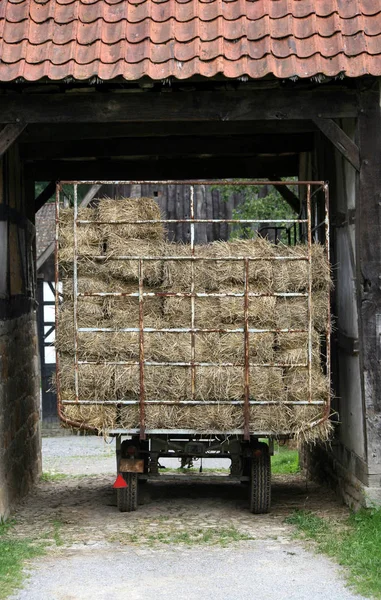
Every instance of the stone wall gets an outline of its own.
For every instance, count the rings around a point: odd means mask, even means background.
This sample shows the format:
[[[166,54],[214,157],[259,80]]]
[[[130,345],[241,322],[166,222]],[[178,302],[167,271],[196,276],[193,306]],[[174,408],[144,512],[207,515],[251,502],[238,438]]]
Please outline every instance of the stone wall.
[[[19,498],[28,493],[41,471],[40,435],[39,377],[37,336],[35,312],[13,319],[0,321],[0,517],[6,517]]]

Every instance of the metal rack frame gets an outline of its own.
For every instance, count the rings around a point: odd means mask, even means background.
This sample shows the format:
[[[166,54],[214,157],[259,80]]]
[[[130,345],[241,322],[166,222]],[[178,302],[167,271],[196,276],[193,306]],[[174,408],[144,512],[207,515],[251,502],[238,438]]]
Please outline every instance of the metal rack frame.
[[[324,240],[326,256],[329,262],[329,194],[328,183],[321,181],[293,181],[269,182],[248,180],[220,181],[201,180],[181,181],[63,181],[56,184],[56,242],[55,265],[56,293],[56,327],[58,326],[59,298],[58,290],[59,272],[59,215],[62,184],[72,184],[74,192],[74,217],[73,226],[74,236],[73,259],[74,339],[74,371],[75,401],[61,400],[60,385],[59,351],[56,353],[57,369],[57,395],[59,417],[70,425],[92,430],[96,428],[69,420],[62,413],[62,406],[71,404],[96,405],[140,405],[140,428],[127,430],[114,429],[110,434],[139,434],[141,439],[145,439],[147,433],[167,433],[172,430],[145,430],[145,407],[149,404],[176,405],[244,405],[244,429],[230,432],[214,432],[222,434],[243,434],[246,440],[250,438],[249,421],[251,405],[321,405],[325,407],[322,417],[308,426],[313,428],[328,418],[330,411],[330,390],[324,400],[312,400],[312,336],[313,330],[312,307],[312,249],[313,236],[317,237],[319,228],[324,227]],[[132,293],[114,292],[78,293],[78,247],[77,226],[93,224],[127,224],[188,223],[190,227],[190,256],[115,256],[106,260],[138,260],[138,291]],[[190,218],[128,221],[91,221],[78,219],[78,186],[86,184],[96,185],[109,184],[133,185],[142,184],[190,185]],[[307,362],[292,365],[308,369],[309,391],[306,401],[257,401],[250,398],[249,367],[285,367],[291,365],[278,362],[268,363],[257,363],[249,361],[249,334],[266,333],[308,333],[308,353]],[[306,187],[306,217],[295,219],[195,219],[194,186],[199,184],[225,186],[293,185]],[[250,257],[242,256],[211,258],[195,256],[195,226],[200,223],[253,224],[258,223],[293,228],[295,237],[296,226],[307,228],[308,255],[291,257],[277,256]],[[84,364],[139,365],[140,392],[138,400],[81,400],[79,396],[78,368]],[[78,328],[78,299],[82,297],[97,297],[135,297],[139,299],[139,326],[123,328]],[[258,260],[275,261],[306,261],[308,265],[308,292],[295,293],[269,292],[254,293],[249,291],[249,262]],[[248,315],[249,299],[253,297],[300,297],[308,299],[308,329],[250,328]],[[78,359],[78,332],[139,332],[139,361],[87,361]],[[196,371],[197,366],[216,366],[244,368],[244,396],[242,400],[226,401],[200,401],[195,399]],[[192,399],[175,401],[146,399],[144,377],[144,366],[177,366],[190,368]],[[242,293],[201,293],[195,292],[194,265],[200,260],[217,262],[224,261],[241,262],[244,270],[244,288]],[[244,326],[233,329],[200,328],[195,326],[195,299],[207,297],[241,297],[244,301]],[[191,292],[144,292],[144,263],[152,260],[169,261],[187,261],[191,263]],[[151,297],[172,297],[191,298],[191,328],[149,328],[144,326],[144,300]],[[244,341],[244,363],[230,363],[196,362],[195,343],[196,333],[242,333]],[[191,360],[187,362],[164,362],[146,361],[144,357],[144,336],[152,332],[191,333]],[[330,374],[331,362],[330,331],[330,302],[328,298],[328,316],[326,330],[326,374]],[[320,192],[324,195],[324,220],[317,224],[317,211],[313,212],[312,200]],[[271,436],[275,434],[261,431],[251,435]],[[177,433],[200,433],[192,430],[176,430]],[[99,255],[95,260],[104,261],[107,257]],[[279,432],[281,436],[288,432]],[[315,225],[311,224],[314,216]]]

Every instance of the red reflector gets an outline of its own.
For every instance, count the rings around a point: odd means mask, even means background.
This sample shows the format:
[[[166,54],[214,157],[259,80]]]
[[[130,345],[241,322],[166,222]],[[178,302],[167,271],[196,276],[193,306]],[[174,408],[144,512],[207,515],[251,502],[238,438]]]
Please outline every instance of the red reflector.
[[[254,456],[258,457],[262,455],[262,451],[260,449],[256,449],[256,451],[255,449],[253,453],[254,455]]]
[[[124,478],[121,474],[118,474],[118,475],[113,485],[113,488],[116,489],[120,488],[124,488],[128,487],[128,486]]]
[[[136,451],[136,447],[134,446],[129,446],[127,449],[127,454],[132,455],[134,455]]]

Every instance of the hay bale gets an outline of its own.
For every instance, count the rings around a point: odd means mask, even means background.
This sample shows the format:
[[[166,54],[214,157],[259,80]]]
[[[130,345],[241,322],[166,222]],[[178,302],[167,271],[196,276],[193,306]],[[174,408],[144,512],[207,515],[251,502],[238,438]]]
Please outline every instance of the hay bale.
[[[276,347],[275,358],[277,362],[291,366],[297,364],[307,364],[308,358],[309,338],[308,333],[278,333],[276,336]],[[312,362],[315,366],[320,367],[320,334],[314,330],[312,334]]]
[[[276,262],[274,269],[274,291],[279,292],[307,292],[309,279],[309,263],[305,260],[284,260]],[[328,290],[332,287],[331,273],[331,269],[326,257],[324,246],[315,242],[311,247],[311,265],[312,287],[313,291],[324,290]],[[294,246],[286,246],[282,243],[275,247],[277,255],[285,257],[292,257],[299,256],[308,258],[308,246],[305,244],[298,244]]]
[[[229,431],[243,427],[243,416],[242,409],[238,407],[222,405],[223,406],[197,406],[187,407],[174,405],[174,406],[147,405],[145,411],[145,425],[147,429],[155,429],[160,428],[172,430],[185,429],[192,429],[201,432],[206,433],[218,431]],[[123,427],[130,428],[139,428],[139,413],[137,407],[126,407],[122,409],[121,423]]]
[[[191,362],[191,333],[159,333],[151,332],[145,334],[144,343],[149,343],[149,350],[144,352],[147,360],[150,359],[157,362]]]
[[[77,224],[77,250],[78,256],[85,257],[93,257],[102,254],[103,246],[103,242],[102,233],[96,223],[92,224]],[[59,222],[59,257],[61,261],[69,263],[73,261],[74,245],[74,209],[60,209]],[[90,208],[78,208],[78,219],[85,220],[96,221],[96,210]]]
[[[186,399],[191,397],[191,382],[189,369],[184,367],[156,366],[145,366],[144,371],[144,376],[145,398],[148,400],[171,400]],[[118,398],[125,398],[138,399],[140,390],[140,371],[138,366],[116,366],[115,375],[115,387]]]
[[[163,255],[167,257],[189,257],[189,260],[174,261],[168,260],[164,261],[163,266],[163,288],[173,292],[191,292],[191,272],[192,268],[191,253],[191,248],[189,244],[170,242],[163,244]],[[207,288],[204,287],[207,276],[208,268],[212,271],[212,267],[208,261],[193,261],[195,289],[196,292],[215,289],[212,278],[210,284]],[[198,256],[200,246],[196,246],[195,255]]]
[[[284,377],[284,382],[288,401],[305,401],[309,400],[309,377],[307,368],[290,368],[285,370]],[[324,375],[319,367],[313,365],[312,372],[311,401],[326,400],[329,392],[329,379]]]
[[[310,425],[322,418],[324,409],[322,406],[311,405],[295,406],[282,405],[281,403],[277,405],[267,406],[252,406],[250,409],[250,433],[256,433],[269,432],[274,434],[281,433],[291,434],[296,438],[306,442],[312,442],[318,439],[324,441],[329,439],[332,427],[330,422],[326,421],[317,427],[311,428]]]
[[[244,392],[244,382],[243,369],[238,367],[196,367],[195,372],[195,400],[238,400],[242,399]]]
[[[208,260],[198,260],[193,262],[194,268],[194,288],[196,292],[224,290],[228,287],[244,283],[244,267],[243,262],[218,260],[214,261]],[[215,242],[208,244],[195,246],[195,257],[220,259],[238,256],[255,257],[269,255],[273,253],[272,244],[260,238],[255,240],[236,240],[229,242]],[[165,261],[163,284],[165,288],[177,292],[184,291],[191,292],[191,260],[187,261]],[[273,279],[273,269],[272,262],[268,260],[261,261],[250,261],[249,266],[249,281],[251,285],[251,291],[267,292],[271,290]],[[165,246],[166,256],[191,257],[190,245],[171,243]]]
[[[101,298],[86,298],[82,299],[78,299],[77,308],[77,327],[98,327],[104,318],[103,307],[103,302]],[[72,301],[67,300],[60,308],[58,315],[58,329],[56,337],[65,336],[65,328],[69,329],[73,332],[74,318],[74,305]]]
[[[114,400],[116,391],[115,386],[115,365],[93,364],[84,364],[79,366],[78,370],[79,396],[80,400]],[[66,354],[62,354],[59,361],[60,373],[60,387],[62,400],[75,400],[74,361],[73,357]]]
[[[108,322],[110,327],[116,327],[120,328],[127,327],[139,327],[139,297],[115,297],[105,297],[103,304],[104,315]],[[149,297],[143,299],[143,326],[160,326],[163,319],[163,299],[159,297]],[[137,285],[133,286],[125,286],[125,293],[133,293],[138,291]],[[156,291],[145,287],[145,292]]]
[[[139,333],[133,332],[120,332],[116,333],[106,332],[96,332],[88,333],[82,332],[78,334],[78,355],[80,360],[112,361],[139,360]]]
[[[282,368],[262,367],[250,367],[249,374],[250,398],[259,401],[269,401],[280,400],[284,395],[284,385],[282,375]]]
[[[278,297],[276,300],[276,327],[282,329],[308,329],[308,297]],[[328,292],[325,290],[319,290],[312,293],[311,301],[312,325],[317,331],[325,333],[328,315]]]
[[[168,297],[164,299],[163,309],[164,317],[167,321],[170,327],[181,328],[191,327],[191,298]],[[221,327],[220,303],[218,298],[195,298],[195,327],[202,328],[217,328]]]
[[[276,327],[280,329],[308,329],[308,298],[296,297],[289,298],[285,297],[278,297],[276,300],[275,310],[276,320]]]
[[[207,245],[200,246],[199,254],[202,256],[208,256],[222,259],[232,257],[239,257],[254,258],[265,257],[271,258],[274,254],[274,247],[270,242],[263,238],[259,237],[255,239],[235,239],[229,242],[221,241],[217,241]],[[262,292],[271,291],[273,284],[273,267],[272,260],[263,260],[249,261],[249,283],[252,284],[253,291],[260,291]],[[244,269],[244,263],[232,261],[215,262],[215,266],[216,288],[225,287],[229,284],[243,284],[245,280]]]
[[[250,297],[248,304],[248,319],[249,327],[258,328],[272,328],[276,326],[276,315],[275,311],[276,303],[276,297]],[[222,297],[220,300],[221,322],[227,324],[237,327],[244,327],[244,297]],[[236,288],[232,288],[230,291],[234,293],[242,293],[242,289]]]
[[[106,432],[115,427],[116,417],[116,407],[107,405],[100,406],[98,405],[62,405],[62,412],[63,416],[70,420],[78,423],[78,430],[84,426],[89,426],[94,427],[101,432]]]
[[[222,328],[231,329],[242,327],[244,326],[244,297],[225,297],[195,298],[195,326],[201,328],[218,329]],[[275,312],[276,300],[274,297],[255,297],[249,299],[248,312],[249,322],[249,326],[256,328],[273,328],[276,324],[276,316]],[[190,298],[169,297],[164,299],[164,316],[173,327],[191,327],[191,302]],[[239,293],[242,291],[234,287],[231,292]]]
[[[117,256],[123,256],[152,257],[162,255],[162,245],[159,241],[155,242],[149,240],[139,239],[126,239],[118,235],[111,232],[108,238],[106,253],[106,259],[99,267],[99,271],[104,277],[110,281],[116,278],[126,282],[139,281],[139,260],[135,259],[127,260],[119,260],[114,258]],[[149,285],[161,285],[163,280],[163,261],[159,260],[143,261],[143,281]]]
[[[313,321],[315,329],[321,333],[326,333],[326,330],[328,318],[328,307],[329,295],[330,293],[328,289],[321,289],[314,292],[312,296],[312,307]]]
[[[196,360],[199,362],[230,362],[243,364],[245,359],[244,352],[244,333],[228,333],[224,334],[214,333],[206,333],[204,334],[197,334],[195,340]],[[257,334],[249,334],[249,359],[252,362],[265,363],[271,363],[274,359],[274,334],[270,333],[259,333]]]
[[[140,198],[121,198],[115,199],[105,198],[100,200],[98,206],[98,217],[100,222],[122,221],[159,220],[163,218],[158,203],[151,198],[142,197]],[[109,241],[110,234],[122,238],[120,239],[133,238],[159,240],[163,240],[165,236],[165,232],[163,223],[145,224],[124,223],[115,225],[106,223],[99,226],[105,239]]]
[[[97,272],[92,276],[79,276],[77,280],[77,285],[78,293],[95,293],[118,292],[126,292],[126,284],[117,279],[103,278],[101,272]],[[62,279],[63,287],[63,295],[64,299],[73,299],[73,277],[65,277]],[[91,297],[88,298],[90,301]]]
[[[152,428],[160,427],[173,430],[180,429],[192,429],[200,432],[207,433],[218,431],[227,432],[239,428],[243,426],[243,416],[242,409],[234,406],[218,405],[210,406],[209,405],[188,407],[180,406],[147,406],[146,413],[146,424],[147,428]]]

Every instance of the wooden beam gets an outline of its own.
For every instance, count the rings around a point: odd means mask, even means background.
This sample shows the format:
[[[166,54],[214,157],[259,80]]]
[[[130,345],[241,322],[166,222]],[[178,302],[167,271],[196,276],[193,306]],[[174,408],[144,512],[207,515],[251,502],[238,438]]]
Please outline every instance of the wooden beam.
[[[297,214],[299,214],[301,209],[301,204],[300,200],[288,186],[284,185],[277,185],[273,187],[279,192],[282,197]],[[271,180],[274,181],[279,181],[281,177],[278,175],[272,175]]]
[[[313,134],[291,134],[287,135],[248,136],[188,137],[164,137],[142,138],[138,137],[130,138],[114,138],[106,140],[88,140],[71,142],[49,143],[37,143],[23,145],[20,150],[22,158],[36,160],[49,160],[67,158],[102,157],[135,156],[172,156],[179,153],[183,156],[196,155],[219,155],[272,154],[293,152],[295,153],[311,151],[313,144]]]
[[[53,181],[48,182],[48,184],[35,200],[35,212],[37,212],[53,195],[55,191],[56,185],[56,183],[54,179]]]
[[[82,200],[79,205],[81,207],[87,207],[89,204],[94,198],[100,189],[101,189],[102,185],[95,184],[91,186],[91,187]]]
[[[316,118],[331,118],[352,117],[357,115],[357,91],[336,87],[330,91],[322,87],[311,90],[277,89],[272,93],[267,90],[247,91],[205,91],[161,93],[155,92],[116,94],[111,93],[75,94],[5,94],[0,97],[0,123],[16,123],[18,118],[29,123],[69,123],[150,122],[236,121],[269,120],[280,121],[288,119],[302,120]]]
[[[0,132],[0,157],[4,155],[5,153],[12,145],[17,139],[26,127],[26,124],[22,123],[15,123],[11,124],[5,125]]]
[[[315,132],[317,128],[311,120],[293,120],[281,121],[255,121],[243,122],[237,121],[203,122],[181,123],[176,121],[172,122],[116,123],[99,123],[95,126],[91,123],[72,124],[68,123],[47,124],[30,124],[19,139],[22,144],[41,142],[50,142],[56,144],[60,142],[68,142],[90,140],[97,140],[113,138],[144,137],[169,137],[200,136],[205,137],[222,135],[227,136],[305,133]]]
[[[381,150],[381,119],[378,86],[375,91],[365,91],[360,92],[361,112],[358,119],[358,141],[361,152],[361,166],[358,178],[358,195],[356,201],[357,289],[358,295],[360,361],[362,377],[364,421],[366,425],[367,460],[370,473],[378,474],[378,483],[381,473],[381,371],[380,367],[381,353],[380,347],[381,333],[381,299],[380,276],[381,252],[381,209],[380,198],[381,164],[380,160]]]
[[[315,118],[313,120],[316,125],[322,132],[334,145],[339,151],[350,163],[358,172],[360,169],[360,157],[359,148],[339,126],[331,118]]]
[[[155,158],[138,160],[66,161],[40,161],[26,165],[26,173],[35,180],[100,180],[156,179],[161,180],[171,179],[247,177],[268,178],[276,171],[280,177],[295,176],[298,172],[298,155],[291,154],[283,156],[258,157],[254,156],[246,157],[209,157],[200,159],[176,157],[160,159]]]

